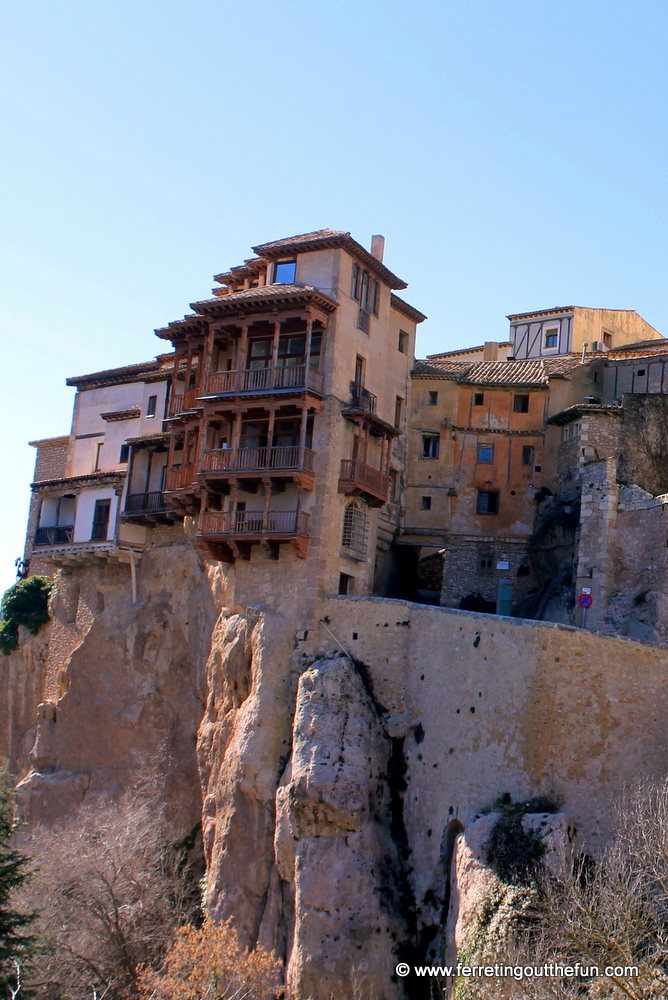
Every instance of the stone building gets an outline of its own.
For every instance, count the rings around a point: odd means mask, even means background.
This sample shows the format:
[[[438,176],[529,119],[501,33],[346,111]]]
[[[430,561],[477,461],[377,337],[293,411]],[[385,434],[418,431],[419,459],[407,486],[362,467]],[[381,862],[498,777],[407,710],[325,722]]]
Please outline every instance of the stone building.
[[[595,391],[598,362],[582,363],[579,355],[532,360],[469,362],[442,360],[417,361],[412,378],[405,522],[400,541],[418,554],[418,590],[433,591],[420,597],[447,606],[506,613],[533,588],[528,562],[528,549],[536,508],[535,499],[551,474],[546,465],[546,432],[550,415],[563,409],[572,400],[583,400]]]
[[[67,379],[67,384],[77,388],[71,433],[67,436],[31,442],[37,453],[25,555],[31,573],[52,572],[55,567],[113,560],[128,563],[140,555],[146,539],[146,525],[158,517],[175,518],[164,503],[163,491],[166,454],[162,424],[174,362],[173,355],[161,355],[154,361]]]
[[[392,573],[392,547],[399,530],[404,486],[407,403],[417,324],[426,317],[395,293],[407,286],[383,264],[384,239],[374,236],[371,253],[344,232],[324,230],[255,247],[256,257],[218,276],[213,298],[192,304],[193,313],[156,333],[176,349],[152,362],[68,379],[77,390],[71,436],[33,443],[39,448],[26,552],[32,572],[82,561],[114,558],[135,565],[153,525],[184,520],[202,557],[231,567],[226,579],[231,601],[266,601],[271,606],[312,606],[322,593],[371,594]]]

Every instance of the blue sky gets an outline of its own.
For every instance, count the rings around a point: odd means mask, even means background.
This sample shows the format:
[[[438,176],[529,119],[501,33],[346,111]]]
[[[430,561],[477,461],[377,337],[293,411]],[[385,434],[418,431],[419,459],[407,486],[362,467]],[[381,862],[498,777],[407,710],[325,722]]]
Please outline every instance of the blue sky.
[[[208,295],[213,275],[250,255],[250,245],[322,227],[348,230],[367,247],[374,232],[386,235],[386,264],[410,283],[405,297],[430,316],[422,329],[419,353],[506,337],[508,312],[571,304],[636,309],[661,332],[668,333],[668,303],[665,296],[668,136],[666,127],[668,4],[657,2],[494,0],[358,0],[354,3],[268,2],[117,0],[10,3],[2,12],[1,120],[0,331],[6,380],[1,402],[9,479],[1,497],[0,590],[13,582],[13,561],[21,549],[34,455],[26,441],[68,431],[73,391],[63,385],[67,376],[150,358],[163,348],[151,331],[188,311],[188,303]]]

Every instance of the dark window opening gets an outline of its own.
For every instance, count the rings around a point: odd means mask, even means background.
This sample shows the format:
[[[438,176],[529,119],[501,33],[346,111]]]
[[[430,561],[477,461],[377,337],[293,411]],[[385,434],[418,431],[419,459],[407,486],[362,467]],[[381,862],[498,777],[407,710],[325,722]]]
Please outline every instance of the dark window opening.
[[[534,458],[535,450],[532,446],[523,446],[522,451],[522,457],[521,464],[524,466],[532,466],[534,462]]]
[[[101,454],[103,446],[103,443],[97,443],[96,448],[94,468],[94,472],[100,471],[101,459]]]
[[[111,502],[108,498],[107,500],[100,500],[96,501],[94,511],[92,527],[91,540],[95,541],[106,540],[107,538]]]
[[[339,586],[338,591],[339,595],[348,595],[353,593],[354,579],[352,576],[344,573],[340,573],[339,578]]]
[[[428,400],[428,405],[436,405],[438,398],[438,391],[429,391]]]
[[[377,316],[379,307],[380,287],[378,280],[372,278],[368,271],[363,270],[358,264],[353,263],[352,288],[352,298],[360,304],[360,312],[372,313]]]
[[[475,392],[473,399],[473,405],[478,406],[482,406],[484,403],[484,392]]]
[[[402,417],[403,411],[403,399],[397,396],[395,401],[394,428],[400,428],[401,424]]]
[[[529,411],[529,395],[515,395],[514,402],[514,412],[525,413]]]
[[[119,464],[124,464],[128,462],[129,456],[129,445],[125,444],[121,446],[119,460]]]
[[[486,574],[492,572],[494,568],[494,552],[484,552],[479,555],[478,562],[478,572]]]
[[[477,497],[476,514],[497,514],[499,507],[499,492],[496,490],[478,490]]]
[[[603,339],[604,345],[608,348],[612,347],[612,334],[604,332],[603,335]]]
[[[639,369],[636,374],[640,377],[645,376],[646,372],[646,370],[644,369]]]
[[[409,338],[409,334],[400,329],[398,339],[398,349],[401,353],[406,354],[408,353]]]
[[[421,496],[421,510],[431,510],[432,498],[431,496]]]
[[[440,439],[438,435],[423,435],[422,440],[422,458],[435,459],[439,457],[439,445]]]
[[[157,402],[157,396],[152,394],[148,399],[146,414],[147,417],[151,417],[155,416],[156,412]]]

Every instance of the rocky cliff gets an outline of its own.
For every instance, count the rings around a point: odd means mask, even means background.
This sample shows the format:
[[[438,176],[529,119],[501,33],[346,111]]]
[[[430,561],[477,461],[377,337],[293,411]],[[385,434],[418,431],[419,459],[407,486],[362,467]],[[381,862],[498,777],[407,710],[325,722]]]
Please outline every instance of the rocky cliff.
[[[209,909],[218,918],[233,917],[245,945],[267,944],[283,957],[291,1000],[394,1000],[425,995],[429,983],[395,977],[396,962],[435,961],[461,933],[479,869],[458,846],[464,831],[473,845],[479,812],[506,791],[517,801],[554,790],[581,831],[588,850],[605,841],[610,804],[639,771],[661,777],[668,769],[665,729],[668,713],[668,651],[561,626],[370,598],[324,598],[315,608],[234,607],[234,569],[203,561],[180,529],[157,529],[139,564],[135,599],[127,566],[91,566],[59,573],[51,605],[52,623],[35,638],[22,634],[20,650],[0,660],[0,678],[10,711],[2,738],[18,782],[23,818],[52,822],[84,800],[114,797],[137,781],[147,767],[159,772],[175,839],[192,832],[201,820]]]

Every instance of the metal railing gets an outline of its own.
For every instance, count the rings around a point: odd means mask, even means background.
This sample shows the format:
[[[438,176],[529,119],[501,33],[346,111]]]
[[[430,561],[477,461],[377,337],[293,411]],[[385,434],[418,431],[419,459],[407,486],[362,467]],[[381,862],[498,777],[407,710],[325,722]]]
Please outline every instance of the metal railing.
[[[301,511],[234,511],[220,512],[210,511],[200,514],[199,533],[204,534],[237,535],[302,535],[308,537],[308,525],[309,515]]]
[[[309,472],[313,471],[314,459],[314,452],[307,448],[300,449],[299,445],[288,446],[235,449],[212,449],[204,451],[202,466],[202,472],[253,470],[291,470],[302,469]]]
[[[48,545],[69,544],[72,542],[73,530],[73,525],[63,526],[37,527],[34,539],[34,545]]]
[[[389,481],[389,476],[367,465],[359,459],[341,461],[340,481],[362,487],[366,487],[378,496],[387,500]]]
[[[353,382],[351,384],[351,401],[350,405],[355,408],[371,413],[375,413],[376,409],[377,397],[362,386]]]
[[[165,508],[164,496],[162,491],[154,491],[145,493],[129,494],[126,498],[124,513],[140,513],[161,510]]]
[[[324,386],[324,374],[303,364],[295,366],[275,367],[220,372],[209,375],[207,381],[207,394],[212,395],[222,395],[239,393],[266,392],[278,390],[307,388],[322,394]]]
[[[194,464],[178,468],[167,469],[166,475],[165,490],[171,490],[180,489],[190,485],[195,481],[196,473]]]

